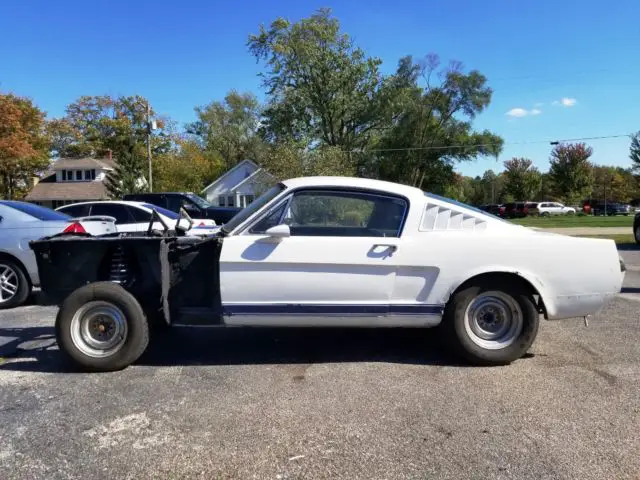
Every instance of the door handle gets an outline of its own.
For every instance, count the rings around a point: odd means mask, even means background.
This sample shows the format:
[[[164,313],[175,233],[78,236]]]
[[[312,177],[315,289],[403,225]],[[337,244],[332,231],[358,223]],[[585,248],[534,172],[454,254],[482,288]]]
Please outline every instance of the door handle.
[[[398,249],[397,245],[391,244],[374,244],[373,247],[375,249],[382,247],[384,247],[389,250],[393,253]]]

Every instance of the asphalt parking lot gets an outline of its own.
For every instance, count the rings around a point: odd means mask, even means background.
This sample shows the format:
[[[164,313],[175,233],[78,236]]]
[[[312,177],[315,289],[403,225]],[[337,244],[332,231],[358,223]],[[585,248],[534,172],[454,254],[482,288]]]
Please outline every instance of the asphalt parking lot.
[[[120,372],[104,374],[73,373],[59,359],[53,338],[54,308],[35,304],[0,313],[0,478],[43,478],[237,478],[276,479],[312,478],[383,479],[420,478],[640,479],[640,250],[621,251],[629,269],[623,293],[585,328],[581,319],[543,323],[537,340],[527,357],[503,368],[474,368],[460,365],[442,346],[432,331],[296,330],[245,330],[181,329],[155,340],[137,365]]]

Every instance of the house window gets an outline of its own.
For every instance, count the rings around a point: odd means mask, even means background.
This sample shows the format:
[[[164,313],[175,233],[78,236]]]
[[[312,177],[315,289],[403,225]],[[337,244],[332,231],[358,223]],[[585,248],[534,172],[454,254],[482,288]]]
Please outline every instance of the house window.
[[[91,170],[85,170],[84,173],[84,179],[87,180],[91,180]]]
[[[82,171],[80,170],[76,170],[75,178],[77,181],[81,181],[82,179]]]
[[[91,179],[94,180],[95,180],[96,176],[96,172],[95,169],[93,169],[89,172],[91,172]]]
[[[253,202],[254,198],[254,196],[252,195],[245,195],[244,198],[244,205],[245,207],[249,205],[249,204]]]
[[[67,173],[67,179],[68,181],[72,181],[73,179],[73,172],[72,170],[68,170]]]
[[[223,207],[225,206],[225,202],[226,198],[225,196],[219,196],[218,202],[220,207],[221,206]]]
[[[231,196],[228,196],[227,202],[229,207],[233,207],[234,205],[234,196],[230,195]]]

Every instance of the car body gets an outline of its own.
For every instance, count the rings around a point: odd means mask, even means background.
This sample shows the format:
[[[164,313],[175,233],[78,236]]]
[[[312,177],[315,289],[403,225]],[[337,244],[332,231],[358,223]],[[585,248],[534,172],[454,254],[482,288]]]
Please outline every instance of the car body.
[[[142,202],[126,201],[97,201],[93,202],[83,202],[62,206],[55,210],[73,216],[98,215],[107,215],[114,218],[117,232],[143,232],[148,229],[153,209],[170,229],[174,229],[179,218],[179,214],[157,206]],[[205,235],[215,233],[218,229],[214,221],[209,219],[193,219],[194,224],[186,234],[191,235]],[[163,226],[161,222],[154,222],[152,229],[162,230]]]
[[[538,231],[516,225],[475,208],[404,185],[374,180],[342,177],[308,177],[284,181],[271,188],[220,229],[218,236],[206,238],[106,239],[34,242],[40,265],[49,281],[42,288],[63,303],[56,323],[61,349],[83,366],[95,370],[119,369],[131,363],[146,348],[148,321],[159,308],[164,312],[163,321],[171,325],[315,327],[432,327],[440,324],[454,347],[475,364],[502,364],[515,360],[525,353],[536,336],[540,314],[551,320],[595,314],[620,291],[625,270],[613,240],[572,237]],[[119,248],[133,259],[130,278],[114,286],[109,276],[100,277],[96,266],[108,263],[107,252]],[[107,331],[132,332],[132,339],[110,340],[96,353],[96,339],[78,326],[95,318],[96,307]],[[85,268],[61,284],[65,254],[71,250],[81,257]],[[135,276],[135,265],[150,265]]]
[[[39,279],[36,259],[33,252],[29,247],[29,241],[62,233],[66,230],[70,233],[82,233],[95,236],[112,233],[116,231],[113,218],[101,216],[78,218],[73,218],[65,214],[56,212],[50,209],[30,203],[17,201],[0,201],[0,309],[13,307],[22,303],[33,286],[39,286]]]
[[[177,213],[182,207],[191,217],[196,218],[210,219],[215,221],[217,225],[221,225],[227,222],[242,209],[238,207],[220,207],[216,206],[199,196],[191,192],[163,192],[161,193],[151,193],[129,194],[123,197],[124,200],[149,203]]]
[[[603,215],[611,216],[620,215],[628,216],[631,212],[631,207],[632,206],[616,202],[596,202],[591,205],[591,213],[596,216]]]
[[[572,207],[568,207],[561,203],[548,201],[546,202],[540,202],[536,204],[535,208],[538,214],[542,216],[563,215],[572,215],[576,214],[576,209]]]

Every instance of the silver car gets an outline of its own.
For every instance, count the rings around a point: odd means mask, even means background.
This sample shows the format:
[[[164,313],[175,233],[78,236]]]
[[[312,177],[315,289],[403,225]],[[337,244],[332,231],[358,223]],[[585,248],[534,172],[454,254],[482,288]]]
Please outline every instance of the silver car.
[[[39,285],[38,271],[35,256],[29,245],[30,241],[64,232],[77,234],[98,235],[116,232],[114,219],[109,217],[86,217],[74,219],[69,215],[30,203],[15,201],[0,201],[0,309],[11,308],[20,305],[26,301],[33,287]]]

